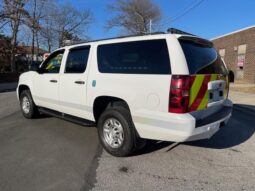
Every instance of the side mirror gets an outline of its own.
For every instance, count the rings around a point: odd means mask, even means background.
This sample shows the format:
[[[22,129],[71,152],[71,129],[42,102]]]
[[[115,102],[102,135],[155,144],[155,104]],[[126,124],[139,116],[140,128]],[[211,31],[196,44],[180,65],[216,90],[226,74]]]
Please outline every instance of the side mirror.
[[[29,71],[34,71],[39,73],[39,74],[43,73],[43,72],[42,68],[38,67],[40,66],[40,63],[33,62],[29,67]]]
[[[44,72],[43,68],[38,67],[37,71],[40,75],[41,74]]]

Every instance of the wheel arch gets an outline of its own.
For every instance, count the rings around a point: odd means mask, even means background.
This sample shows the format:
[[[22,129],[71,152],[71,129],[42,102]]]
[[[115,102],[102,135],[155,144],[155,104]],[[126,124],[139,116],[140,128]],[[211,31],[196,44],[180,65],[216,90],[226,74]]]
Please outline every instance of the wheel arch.
[[[20,94],[23,92],[21,91],[27,90],[31,91],[29,86],[25,84],[20,84],[18,87],[18,90],[17,94],[18,92],[18,97],[20,97]]]
[[[114,104],[116,104],[122,106],[126,108],[130,111],[130,108],[126,100],[122,99],[122,98],[111,96],[107,96],[103,95],[105,96],[99,96],[94,99],[93,106],[93,115],[96,122],[97,122],[99,117],[108,106],[114,106]]]

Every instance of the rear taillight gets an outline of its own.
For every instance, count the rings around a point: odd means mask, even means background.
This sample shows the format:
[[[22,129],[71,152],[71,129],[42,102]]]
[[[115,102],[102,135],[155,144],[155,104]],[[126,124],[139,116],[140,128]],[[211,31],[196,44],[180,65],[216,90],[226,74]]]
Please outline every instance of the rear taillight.
[[[189,101],[190,91],[191,77],[187,75],[172,75],[170,90],[169,97],[169,110],[167,111],[174,113],[184,113],[188,112],[189,108]]]

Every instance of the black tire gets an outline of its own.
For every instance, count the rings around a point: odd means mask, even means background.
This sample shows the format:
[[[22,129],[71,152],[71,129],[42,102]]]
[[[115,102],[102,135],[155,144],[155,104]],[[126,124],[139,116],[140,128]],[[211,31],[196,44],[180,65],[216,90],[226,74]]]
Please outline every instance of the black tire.
[[[115,106],[113,105],[112,107],[108,107],[100,116],[97,124],[99,139],[102,145],[107,152],[114,156],[121,157],[127,156],[132,154],[135,149],[136,145],[136,137],[135,130],[131,117],[129,110],[127,108],[120,106]],[[107,142],[104,133],[104,124],[110,119],[115,119],[121,124],[123,131],[124,138],[123,139],[122,144],[118,148],[114,148],[108,143]]]
[[[38,109],[33,100],[31,94],[29,90],[25,90],[21,92],[20,97],[20,106],[22,113],[24,117],[29,119],[36,118],[38,115]],[[28,110],[23,109],[24,99],[27,99],[28,103],[29,103]]]

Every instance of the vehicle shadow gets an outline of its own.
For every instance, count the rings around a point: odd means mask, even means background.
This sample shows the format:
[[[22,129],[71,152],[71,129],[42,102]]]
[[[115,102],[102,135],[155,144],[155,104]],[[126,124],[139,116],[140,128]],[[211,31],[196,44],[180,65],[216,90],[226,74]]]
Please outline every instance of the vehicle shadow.
[[[54,117],[46,114],[41,113],[35,117],[34,120],[37,120],[49,118],[53,118]]]
[[[151,153],[155,151],[161,150],[162,149],[167,148],[167,151],[169,151],[176,147],[177,146],[176,143],[172,142],[160,141],[150,140],[146,140],[146,145],[141,149],[139,149],[135,152],[134,152],[133,156],[135,156]]]
[[[189,145],[208,148],[221,149],[230,148],[236,146],[245,142],[254,134],[255,130],[255,106],[239,104],[235,104],[233,108],[233,112],[228,124],[217,132],[211,139],[197,141],[184,143],[184,144]]]
[[[236,146],[245,142],[254,134],[255,130],[255,106],[239,104],[235,104],[233,108],[232,116],[229,121],[227,125],[221,129],[210,139],[200,140],[191,142],[181,143],[179,144],[199,147],[219,149],[223,149],[230,148]],[[148,144],[141,150],[136,152],[135,155],[139,155],[153,152],[168,147],[165,152],[167,152],[178,146],[171,142],[148,141]]]

